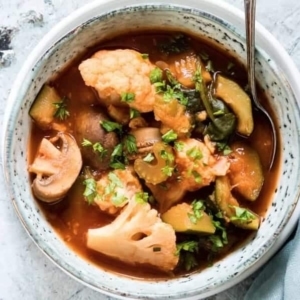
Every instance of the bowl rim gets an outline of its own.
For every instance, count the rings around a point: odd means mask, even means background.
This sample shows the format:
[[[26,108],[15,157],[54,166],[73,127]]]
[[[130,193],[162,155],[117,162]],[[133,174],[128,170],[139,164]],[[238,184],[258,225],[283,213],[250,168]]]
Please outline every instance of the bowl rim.
[[[2,136],[1,150],[2,154],[4,177],[9,184],[9,176],[6,171],[9,162],[6,160],[7,142],[7,128],[11,121],[10,117],[14,107],[18,92],[22,87],[29,71],[46,51],[56,42],[77,26],[87,21],[95,8],[107,5],[103,15],[112,10],[124,8],[123,4],[129,1],[132,3],[126,7],[142,5],[155,5],[166,4],[181,7],[186,7],[186,4],[182,4],[180,0],[154,0],[150,1],[144,0],[121,0],[117,2],[110,0],[96,0],[78,9],[63,19],[46,34],[34,49],[23,65],[16,78],[12,86],[11,92],[8,98],[3,125],[4,133]],[[272,257],[275,252],[279,249],[286,240],[296,225],[300,212],[300,204],[298,200],[290,219],[281,232],[270,249],[259,258],[256,263],[249,267],[237,277],[231,279],[216,288],[212,291],[205,292],[200,297],[207,297],[225,290],[240,282],[249,276],[257,270]],[[293,61],[278,41],[260,24],[256,22],[256,35],[260,37],[260,41],[259,45],[263,46],[267,44],[274,45],[272,53],[276,57],[281,57],[285,62],[285,66],[282,70],[289,82],[295,95],[300,96],[300,87],[297,83],[297,79],[300,75]],[[239,27],[244,24],[244,13],[230,4],[223,1],[215,0],[188,0],[189,3],[193,3],[193,8],[198,8],[201,12],[201,3],[209,3],[209,5],[224,9],[226,15],[234,15],[236,19],[232,24],[235,27]],[[24,228],[33,241],[44,254],[62,270],[70,276],[85,285],[97,291],[111,296],[112,294],[96,287],[71,273],[71,272],[60,265],[44,250],[40,246],[31,233],[18,209],[16,201],[13,199],[10,189],[9,194],[13,200],[13,204],[19,218]],[[118,295],[113,294],[114,297],[124,298]]]

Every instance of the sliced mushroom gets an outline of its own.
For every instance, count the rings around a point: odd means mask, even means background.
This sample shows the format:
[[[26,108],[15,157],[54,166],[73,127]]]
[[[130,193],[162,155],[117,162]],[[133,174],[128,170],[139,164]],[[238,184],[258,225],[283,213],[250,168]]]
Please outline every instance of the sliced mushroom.
[[[138,157],[142,157],[147,154],[151,152],[154,144],[160,141],[161,141],[161,136],[160,131],[158,128],[152,127],[145,127],[141,128],[138,128],[130,131],[130,135],[131,133],[136,139],[136,143],[138,151],[138,155],[137,155],[130,157],[130,159],[134,159]]]
[[[75,140],[71,135],[61,132],[59,132],[56,136],[50,139],[43,138],[39,147],[33,163],[29,167],[29,172],[34,173],[37,175],[33,182],[32,187],[34,195],[40,200],[48,203],[55,202],[62,199],[66,194],[73,184],[78,176],[82,166],[82,160],[80,151]]]

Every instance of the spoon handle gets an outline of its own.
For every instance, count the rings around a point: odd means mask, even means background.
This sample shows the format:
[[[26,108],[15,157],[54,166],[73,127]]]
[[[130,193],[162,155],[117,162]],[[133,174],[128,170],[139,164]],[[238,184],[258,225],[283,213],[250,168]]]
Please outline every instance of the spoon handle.
[[[253,100],[258,107],[262,108],[261,104],[257,101],[256,89],[255,80],[255,16],[256,4],[256,0],[244,0],[245,16],[246,27],[247,51],[247,63],[248,69],[247,67],[248,75],[248,83],[252,94]]]

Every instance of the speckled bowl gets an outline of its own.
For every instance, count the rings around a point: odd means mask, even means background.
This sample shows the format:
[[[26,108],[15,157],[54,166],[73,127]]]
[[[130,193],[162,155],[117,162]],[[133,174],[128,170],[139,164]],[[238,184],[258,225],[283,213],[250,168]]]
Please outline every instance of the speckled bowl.
[[[165,29],[178,29],[205,36],[233,52],[245,61],[245,50],[243,13],[220,1],[206,0],[129,0],[105,1],[92,3],[77,11],[65,19],[49,32],[34,50],[26,61],[16,80],[9,98],[7,112],[4,124],[3,163],[8,188],[16,210],[29,235],[48,257],[70,275],[100,292],[121,298],[126,297],[133,299],[199,299],[221,291],[235,284],[253,272],[265,262],[283,242],[291,231],[299,215],[299,207],[298,203],[300,169],[299,160],[299,115],[299,105],[296,99],[300,99],[299,74],[288,55],[273,37],[262,26],[257,25],[257,38],[258,52],[256,66],[257,78],[271,100],[276,116],[282,141],[281,172],[271,205],[258,233],[242,247],[203,272],[165,281],[153,282],[138,280],[113,274],[92,265],[69,249],[46,221],[31,193],[29,178],[27,171],[27,151],[30,128],[29,108],[43,83],[66,63],[88,47],[118,32],[121,28],[127,31],[142,28],[161,27]]]

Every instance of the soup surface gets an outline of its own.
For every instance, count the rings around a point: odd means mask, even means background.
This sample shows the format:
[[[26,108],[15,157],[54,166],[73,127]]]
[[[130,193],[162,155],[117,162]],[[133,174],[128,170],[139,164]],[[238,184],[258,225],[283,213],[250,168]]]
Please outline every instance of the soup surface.
[[[84,257],[103,268],[116,272],[141,278],[165,278],[201,270],[230,252],[258,230],[273,194],[278,168],[277,161],[269,171],[272,142],[269,122],[251,107],[251,101],[247,93],[247,81],[245,68],[228,53],[202,40],[179,33],[169,32],[138,33],[119,36],[98,45],[71,63],[56,77],[45,84],[29,111],[33,121],[29,153],[33,192],[42,207],[47,219],[69,246]],[[265,95],[260,91],[260,99],[266,104]]]

